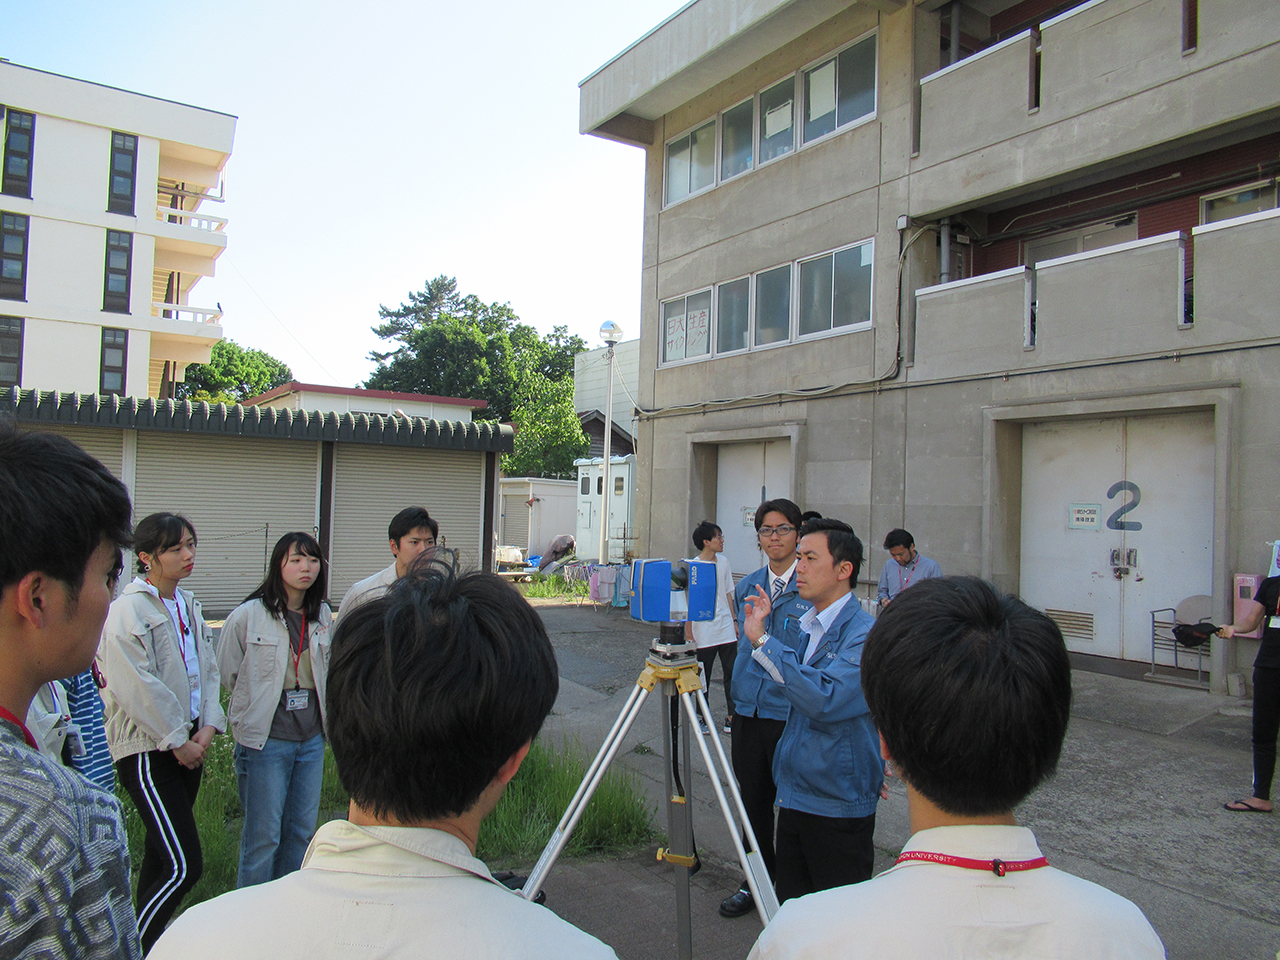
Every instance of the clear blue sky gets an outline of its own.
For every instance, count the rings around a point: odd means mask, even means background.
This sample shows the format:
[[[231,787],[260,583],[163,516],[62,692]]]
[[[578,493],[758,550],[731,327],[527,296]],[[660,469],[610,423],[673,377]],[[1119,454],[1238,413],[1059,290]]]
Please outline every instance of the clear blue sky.
[[[225,334],[243,345],[261,348],[287,362],[299,380],[353,385],[369,374],[378,304],[397,305],[439,273],[456,276],[461,290],[487,301],[509,302],[520,317],[544,332],[561,323],[596,347],[599,323],[613,318],[633,337],[638,333],[643,167],[641,150],[578,134],[578,82],[683,5],[681,0],[452,3],[231,0],[216,3],[49,1],[6,5],[0,55],[13,62],[234,114],[239,118],[227,178],[228,247],[213,278],[200,281],[191,302],[223,305]]]

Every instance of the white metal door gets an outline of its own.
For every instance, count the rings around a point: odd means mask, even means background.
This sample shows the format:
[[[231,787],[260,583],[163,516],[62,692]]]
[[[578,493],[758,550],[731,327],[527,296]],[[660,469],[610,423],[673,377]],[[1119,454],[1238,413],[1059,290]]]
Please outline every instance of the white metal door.
[[[1021,591],[1025,601],[1050,613],[1062,628],[1070,650],[1123,659],[1146,660],[1151,656],[1151,610],[1174,606],[1187,596],[1211,592],[1213,513],[1213,415],[1206,413],[1027,425],[1023,432]]]
[[[735,574],[745,574],[760,568],[766,561],[758,546],[754,525],[755,510],[763,500],[791,496],[791,469],[789,440],[781,439],[758,443],[728,444],[718,446],[716,514],[714,521],[721,526],[725,537],[725,553]]]

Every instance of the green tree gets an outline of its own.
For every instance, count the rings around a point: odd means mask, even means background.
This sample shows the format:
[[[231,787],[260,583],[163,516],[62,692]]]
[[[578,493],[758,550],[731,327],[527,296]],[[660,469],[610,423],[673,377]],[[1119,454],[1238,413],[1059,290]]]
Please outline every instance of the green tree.
[[[522,364],[513,421],[515,429],[514,452],[503,457],[502,467],[508,476],[571,477],[575,475],[574,460],[585,455],[589,448],[589,442],[583,431],[573,403],[573,380],[571,375],[557,381],[550,379],[538,369]]]
[[[247,349],[231,340],[222,340],[213,346],[209,364],[189,364],[185,370],[185,381],[176,385],[175,398],[233,404],[258,395],[292,380],[292,373],[287,365],[263,351],[256,349]]]
[[[408,302],[394,308],[379,306],[380,324],[371,329],[394,348],[369,353],[378,366],[363,385],[368,388],[487,400],[489,418],[505,421],[513,418],[525,370],[534,371],[554,383],[572,379],[574,355],[586,348],[583,340],[560,325],[545,337],[520,320],[508,304],[485,303],[475,296],[459,294],[456,279],[441,275],[429,281],[421,292],[410,292]]]

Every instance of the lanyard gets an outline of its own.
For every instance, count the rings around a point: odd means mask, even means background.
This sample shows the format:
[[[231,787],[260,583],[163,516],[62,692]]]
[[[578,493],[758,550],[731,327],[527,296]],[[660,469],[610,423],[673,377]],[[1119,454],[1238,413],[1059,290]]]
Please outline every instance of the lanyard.
[[[307,624],[305,610],[301,613],[301,626],[299,634],[299,640],[296,651],[292,651],[292,642],[291,645],[291,652],[293,652],[293,663],[295,675],[295,691],[300,690],[300,685],[298,676],[298,672],[303,646],[307,638]]]
[[[27,745],[33,749],[38,749],[36,741],[24,723],[6,708],[0,706],[0,718],[9,721],[18,727],[21,731]]]
[[[909,585],[919,559],[918,553],[908,566],[910,570],[904,582],[902,573],[903,567],[899,565],[900,593],[905,587]]]
[[[185,669],[187,662],[185,638],[189,630],[182,617],[180,595],[175,591],[174,603],[178,620],[179,630],[179,645]],[[148,577],[145,582],[154,587]],[[161,597],[163,604],[165,599]]]
[[[902,853],[895,862],[896,865],[905,861],[924,861],[969,869],[988,870],[998,877],[1003,877],[1008,872],[1026,871],[1048,866],[1048,860],[1043,856],[1032,860],[1014,861],[1004,861],[997,858],[987,859],[974,859],[923,851],[908,851]]]

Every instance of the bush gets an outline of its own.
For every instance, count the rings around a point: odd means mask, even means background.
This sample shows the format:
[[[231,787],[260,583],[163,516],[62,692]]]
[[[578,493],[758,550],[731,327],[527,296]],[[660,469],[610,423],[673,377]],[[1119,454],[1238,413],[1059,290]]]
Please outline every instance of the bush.
[[[583,599],[589,597],[589,584],[584,581],[570,581],[560,574],[545,575],[541,574],[532,574],[530,583],[520,585],[523,593],[526,597],[546,598]]]

